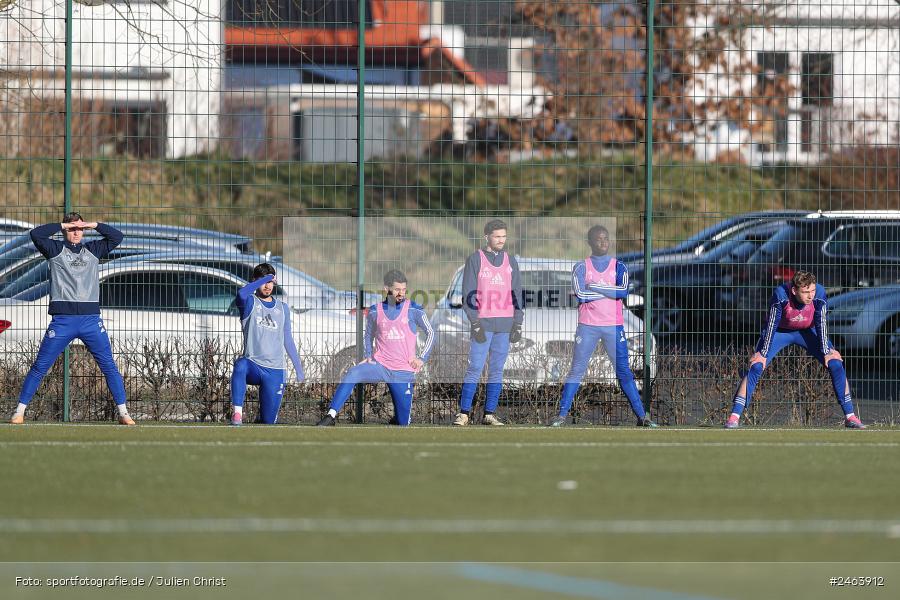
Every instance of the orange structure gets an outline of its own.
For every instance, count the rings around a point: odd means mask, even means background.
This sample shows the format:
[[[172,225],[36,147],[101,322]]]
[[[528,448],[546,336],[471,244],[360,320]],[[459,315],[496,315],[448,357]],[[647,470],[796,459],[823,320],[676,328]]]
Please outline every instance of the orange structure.
[[[232,19],[225,31],[226,50],[230,59],[241,62],[291,62],[308,61],[338,63],[355,63],[358,44],[357,26],[348,22],[346,28],[329,24],[325,26],[306,26],[299,22],[292,23],[269,17],[252,23],[250,18]],[[421,50],[420,29],[428,20],[426,2],[401,0],[368,0],[371,16],[367,20],[365,43],[367,50],[367,62],[375,64],[414,64],[418,62]]]

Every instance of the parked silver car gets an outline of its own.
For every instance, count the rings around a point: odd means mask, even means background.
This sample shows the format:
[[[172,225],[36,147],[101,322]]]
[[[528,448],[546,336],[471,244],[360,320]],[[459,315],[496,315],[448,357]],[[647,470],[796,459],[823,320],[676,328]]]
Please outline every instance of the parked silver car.
[[[233,252],[249,252],[253,241],[245,236],[200,229],[173,226],[136,223],[110,223],[124,234],[124,240],[105,261],[133,255],[167,251],[177,248],[188,248],[216,253],[225,250]],[[7,241],[0,249],[0,295],[9,296],[13,293],[5,293],[3,289],[18,280],[44,260],[43,256],[35,248],[29,234],[25,233]],[[37,282],[38,273],[31,273],[31,284],[18,286],[16,293]],[[91,230],[85,236],[86,242],[99,237],[97,233]]]
[[[851,351],[862,351],[873,352],[879,356],[900,360],[900,284],[893,284],[843,293],[829,298],[828,324],[830,336],[840,352]]]
[[[8,218],[0,218],[0,245],[12,238],[27,232],[36,226],[32,223],[20,220]]]
[[[205,339],[230,344],[233,350],[240,350],[242,342],[241,324],[235,303],[236,292],[247,281],[222,270],[194,266],[118,261],[100,266],[100,302],[103,321],[115,348],[120,351],[145,343],[169,343],[177,341],[182,349],[199,349]],[[331,366],[337,356],[354,354],[356,319],[342,311],[309,311],[301,313],[293,312],[291,318],[292,331],[307,369],[307,378],[313,380],[332,379]],[[7,352],[14,351],[19,343],[30,342],[36,348],[52,318],[46,313],[50,285],[48,281],[23,292],[11,299],[0,299],[0,316],[13,324],[0,337],[0,348]]]
[[[50,275],[49,264],[45,257],[32,246],[23,246],[0,258],[0,264],[6,264],[0,271],[0,298],[13,296],[31,287],[49,280]],[[101,260],[102,263],[124,258],[139,257],[149,252],[197,250],[203,252],[209,252],[208,247],[187,243],[128,236],[108,255]]]

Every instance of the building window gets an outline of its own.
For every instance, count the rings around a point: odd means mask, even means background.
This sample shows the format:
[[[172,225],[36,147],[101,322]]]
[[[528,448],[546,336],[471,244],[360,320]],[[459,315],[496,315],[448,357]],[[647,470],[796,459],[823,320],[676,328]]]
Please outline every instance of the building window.
[[[167,113],[165,103],[112,104],[110,112],[111,125],[107,144],[111,145],[114,154],[124,154],[141,158],[163,158],[166,154],[167,128]]]
[[[783,152],[787,150],[788,144],[788,115],[790,90],[789,75],[789,54],[785,52],[758,52],[757,57],[757,64],[759,68],[756,85],[755,96],[761,99],[763,108],[761,110],[762,130],[757,145],[759,151],[766,152],[776,151]]]
[[[801,89],[803,106],[833,106],[834,83],[833,68],[833,53],[803,53],[802,58]]]
[[[834,84],[833,68],[834,55],[830,53],[804,53],[801,58],[801,89],[800,134],[801,152],[827,152],[830,144],[829,129],[832,116],[829,109],[833,106]]]

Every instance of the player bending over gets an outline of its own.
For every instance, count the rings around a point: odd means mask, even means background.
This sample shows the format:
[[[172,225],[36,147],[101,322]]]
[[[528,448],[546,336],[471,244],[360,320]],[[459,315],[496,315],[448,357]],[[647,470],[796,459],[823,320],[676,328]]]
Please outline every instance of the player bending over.
[[[742,377],[734,397],[732,411],[725,424],[726,429],[738,429],[742,412],[749,405],[755,388],[766,365],[785,347],[795,344],[805,349],[807,353],[826,366],[830,374],[834,391],[845,416],[845,426],[854,429],[864,429],[865,427],[855,413],[842,357],[832,345],[827,335],[827,301],[824,288],[816,283],[816,275],[807,271],[798,271],[790,282],[776,287],[769,304],[768,319],[750,361],[748,373]]]

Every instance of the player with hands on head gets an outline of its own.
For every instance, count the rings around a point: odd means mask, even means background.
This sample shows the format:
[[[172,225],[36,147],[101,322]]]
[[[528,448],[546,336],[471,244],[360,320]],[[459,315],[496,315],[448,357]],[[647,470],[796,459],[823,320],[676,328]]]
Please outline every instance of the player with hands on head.
[[[275,425],[283,396],[287,374],[285,352],[292,362],[298,381],[304,381],[304,370],[292,334],[290,321],[291,311],[287,304],[274,297],[277,280],[275,268],[271,264],[263,263],[254,267],[252,274],[253,280],[238,291],[235,302],[239,312],[242,326],[243,342],[243,353],[235,362],[231,379],[231,397],[233,409],[231,424],[237,426],[243,423],[243,406],[247,385],[258,385],[260,389],[260,408],[258,422]]]
[[[42,380],[57,358],[74,339],[79,338],[91,353],[103,373],[118,410],[118,423],[125,425],[135,424],[127,409],[124,382],[113,358],[110,340],[100,313],[99,262],[121,243],[124,235],[112,226],[102,223],[84,221],[79,213],[71,212],[65,215],[62,223],[52,223],[34,228],[29,234],[38,251],[50,262],[50,299],[48,311],[52,318],[40,345],[37,356],[23,384],[17,407],[10,421],[13,425],[24,423],[25,410],[36,392]],[[94,228],[103,238],[84,243],[84,231]],[[56,233],[63,233],[64,242],[52,238]]]

